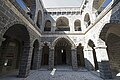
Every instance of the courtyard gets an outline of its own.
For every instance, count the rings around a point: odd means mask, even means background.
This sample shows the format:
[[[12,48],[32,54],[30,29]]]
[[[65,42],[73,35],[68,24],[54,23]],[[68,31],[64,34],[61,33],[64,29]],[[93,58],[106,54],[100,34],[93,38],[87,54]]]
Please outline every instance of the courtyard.
[[[17,74],[16,76],[17,71],[13,71],[12,73],[8,73],[7,75],[2,75],[0,76],[0,80],[104,80],[100,78],[100,77],[93,73],[83,68],[79,68],[79,69],[74,71],[71,67],[67,67],[59,66],[55,69],[57,70],[55,71],[54,75],[51,75],[51,70],[48,70],[44,67],[38,70],[31,70],[29,76],[26,78],[17,78]]]

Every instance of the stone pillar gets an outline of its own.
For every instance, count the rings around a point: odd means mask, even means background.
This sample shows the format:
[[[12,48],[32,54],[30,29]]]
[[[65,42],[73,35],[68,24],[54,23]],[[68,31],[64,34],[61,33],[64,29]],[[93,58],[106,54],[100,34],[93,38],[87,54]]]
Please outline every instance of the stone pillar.
[[[2,60],[3,57],[1,56],[2,54],[1,55],[2,50],[1,46],[3,41],[6,39],[4,38],[3,38],[1,33],[0,31],[0,63],[3,64],[4,62],[3,58]],[[5,71],[6,71],[6,67],[5,69],[4,65],[0,65],[0,72]]]
[[[50,48],[49,51],[49,68],[50,70],[54,68],[54,48]]]
[[[52,23],[51,32],[54,33],[56,28],[56,23],[54,22]]]
[[[78,69],[77,58],[77,50],[74,48],[71,49],[72,59],[72,66],[74,70]]]
[[[40,69],[42,61],[42,47],[40,47],[39,50],[39,69]]]
[[[40,58],[39,60],[40,56],[40,51],[39,47],[35,49],[34,50],[34,60],[33,61],[34,65],[32,65],[32,69],[34,70],[39,69]],[[32,54],[33,54],[33,53],[32,52]]]
[[[97,59],[99,67],[100,73],[100,77],[104,79],[111,79],[112,77],[112,75],[109,62],[108,55],[106,50],[106,46],[101,46],[103,47],[95,47]]]
[[[74,24],[73,22],[72,24],[73,20],[69,20],[71,21],[69,25],[70,27],[70,32],[74,32],[75,31],[74,28]]]
[[[27,77],[29,74],[31,64],[32,52],[33,48],[31,44],[30,46],[30,43],[25,42],[24,45],[23,49],[23,53],[20,65],[19,69],[19,73],[18,77]]]
[[[85,63],[85,67],[89,70],[94,70],[95,63],[94,65],[93,51],[92,48],[88,46],[87,48],[84,48],[84,53]]]

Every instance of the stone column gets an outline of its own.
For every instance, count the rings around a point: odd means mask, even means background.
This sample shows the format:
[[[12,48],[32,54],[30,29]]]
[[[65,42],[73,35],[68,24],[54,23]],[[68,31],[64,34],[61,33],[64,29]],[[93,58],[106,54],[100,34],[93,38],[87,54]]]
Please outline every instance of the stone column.
[[[40,51],[39,47],[35,49],[34,52],[34,60],[33,61],[34,65],[32,65],[32,69],[34,70],[39,69],[40,58],[39,60],[40,56]],[[32,54],[33,54],[33,53],[32,52]]]
[[[100,73],[100,77],[104,79],[111,79],[112,77],[112,73],[111,73],[109,61],[108,56],[106,49],[106,46],[101,46],[103,47],[95,47],[97,59],[99,67]]]
[[[3,61],[1,54],[2,56],[1,51],[2,53],[2,48],[1,47],[2,43],[5,39],[4,37],[3,39],[1,32],[0,33],[0,59],[1,57],[0,62],[2,64],[4,63],[4,59]],[[4,71],[2,72],[6,71],[6,67],[4,67],[4,65],[1,65],[0,68],[0,72],[1,72]]]
[[[71,50],[72,58],[72,66],[74,70],[78,69],[77,58],[77,52],[76,48],[72,48]]]
[[[84,53],[85,63],[85,67],[89,70],[94,70],[94,65],[95,67],[94,61],[93,52],[92,48],[88,46],[87,48],[84,48]]]
[[[57,23],[53,22],[51,28],[51,32],[54,33],[56,28],[56,24]]]
[[[40,47],[39,50],[39,69],[40,69],[42,61],[42,47]]]
[[[70,32],[74,32],[75,31],[74,28],[74,24],[73,22],[72,24],[73,20],[70,20],[70,25],[69,23],[70,28]]]
[[[31,64],[32,52],[33,48],[31,44],[30,46],[30,43],[25,42],[24,45],[23,49],[23,53],[20,65],[19,69],[19,73],[18,77],[27,77],[29,74]]]
[[[50,48],[49,51],[49,68],[50,70],[54,68],[54,48]]]

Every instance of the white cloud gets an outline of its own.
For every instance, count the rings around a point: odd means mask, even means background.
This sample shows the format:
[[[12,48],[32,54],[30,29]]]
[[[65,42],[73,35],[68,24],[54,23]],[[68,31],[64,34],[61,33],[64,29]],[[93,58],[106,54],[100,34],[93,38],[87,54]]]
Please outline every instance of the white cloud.
[[[81,3],[83,0],[42,0],[45,7],[46,8],[59,7],[80,7]]]

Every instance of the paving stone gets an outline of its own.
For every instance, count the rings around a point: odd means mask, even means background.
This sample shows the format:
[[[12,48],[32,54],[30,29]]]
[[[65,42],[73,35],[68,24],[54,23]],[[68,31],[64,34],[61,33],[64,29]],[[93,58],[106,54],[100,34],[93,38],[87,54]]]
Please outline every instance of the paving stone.
[[[37,70],[33,70],[31,71],[29,76],[26,78],[17,78],[15,74],[16,72],[11,73],[13,74],[9,74],[5,76],[1,76],[0,79],[1,80],[104,80],[99,77],[91,73],[91,72],[84,69],[85,70],[79,69],[78,71],[74,71],[71,69],[68,70],[67,68],[67,70],[63,69],[63,70],[60,68],[61,69],[57,68],[58,70],[57,69],[54,76],[50,75],[51,71],[45,70],[46,69],[41,70],[43,69]]]

